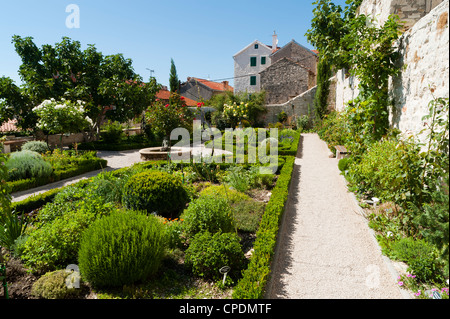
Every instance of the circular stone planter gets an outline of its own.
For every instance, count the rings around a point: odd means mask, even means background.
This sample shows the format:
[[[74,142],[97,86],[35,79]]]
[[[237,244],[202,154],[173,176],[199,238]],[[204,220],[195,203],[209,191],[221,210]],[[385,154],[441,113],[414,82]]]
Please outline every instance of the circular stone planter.
[[[142,149],[139,151],[141,159],[141,160],[146,161],[168,160],[168,151],[161,151],[161,147],[151,147],[153,148],[148,148]],[[190,159],[191,155],[191,153],[190,149],[172,148],[170,152],[172,158],[175,156],[179,158],[181,155],[182,159],[186,160]]]

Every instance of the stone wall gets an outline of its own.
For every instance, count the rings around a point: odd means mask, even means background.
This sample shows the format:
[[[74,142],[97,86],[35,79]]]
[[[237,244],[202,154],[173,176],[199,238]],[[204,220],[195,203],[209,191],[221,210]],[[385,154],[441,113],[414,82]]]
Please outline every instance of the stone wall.
[[[200,101],[201,99],[208,100],[213,96],[213,91],[202,84],[201,84],[194,80],[191,80],[181,84],[179,91],[179,94],[195,101]]]
[[[317,55],[308,49],[304,47],[298,43],[294,40],[291,41],[279,50],[272,54],[271,58],[272,64],[276,63],[279,59],[280,60],[284,58],[288,58],[293,61],[299,63],[309,70],[315,74],[317,73]]]
[[[82,133],[76,133],[74,134],[62,134],[62,142],[64,146],[69,146],[75,143],[81,143],[87,141],[86,136],[86,134]],[[39,140],[46,141],[50,147],[54,148],[58,148],[60,146],[61,142],[61,134],[50,135],[47,137],[46,135],[37,133],[36,140]]]
[[[359,14],[371,15],[375,19],[377,24],[381,25],[388,19],[389,15],[394,14],[398,15],[400,19],[404,24],[405,30],[411,27],[419,20],[427,14],[438,5],[444,1],[442,0],[365,0],[358,9]]]
[[[294,123],[296,119],[303,115],[307,115],[314,119],[314,102],[317,86],[314,87],[290,100],[288,102],[280,104],[274,104],[266,105],[267,112],[261,120],[266,126],[270,123],[274,123],[278,122],[277,115],[283,111],[289,116],[288,124]],[[329,110],[333,110],[335,107],[335,105],[336,77],[330,79],[331,82],[330,87],[330,94],[328,100]]]
[[[426,16],[420,20],[409,30],[403,34],[399,40],[399,48],[402,57],[400,63],[403,71],[400,76],[392,79],[390,92],[395,104],[391,117],[391,124],[404,132],[418,133],[423,128],[422,117],[428,113],[428,103],[435,97],[449,97],[449,34],[448,23],[449,1],[446,0],[435,8]]]
[[[406,133],[417,133],[423,128],[422,117],[428,113],[428,104],[434,97],[449,97],[449,33],[448,24],[449,0],[445,0],[415,23],[412,27],[402,34],[396,45],[400,48],[401,58],[398,63],[402,70],[401,75],[390,80],[390,95],[395,103],[390,115],[391,125]],[[345,108],[345,103],[358,95],[358,80],[352,77],[347,77],[344,70],[337,72],[336,95],[336,110],[341,111]],[[375,3],[379,5],[377,13],[385,11],[386,1],[364,1],[361,7],[368,6]],[[399,4],[401,1],[393,1],[389,3]],[[416,0],[417,4],[422,4],[423,0]],[[402,1],[407,4],[413,1]],[[435,5],[433,3],[425,5]]]
[[[299,64],[287,58],[282,58],[260,73],[261,81],[261,89],[266,92],[266,104],[279,104],[287,102],[292,98],[308,90],[309,80],[309,71]]]

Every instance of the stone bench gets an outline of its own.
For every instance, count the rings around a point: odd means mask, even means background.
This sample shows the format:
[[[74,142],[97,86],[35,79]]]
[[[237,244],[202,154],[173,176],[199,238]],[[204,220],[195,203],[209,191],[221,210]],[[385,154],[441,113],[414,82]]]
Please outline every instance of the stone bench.
[[[341,159],[347,156],[348,152],[345,146],[340,145],[336,145],[335,147],[336,151],[336,159]]]
[[[3,142],[3,152],[6,153],[10,153],[11,151],[11,147],[16,145],[20,145],[24,144],[24,143],[29,141],[30,140],[22,139],[16,139],[14,140],[7,140]]]

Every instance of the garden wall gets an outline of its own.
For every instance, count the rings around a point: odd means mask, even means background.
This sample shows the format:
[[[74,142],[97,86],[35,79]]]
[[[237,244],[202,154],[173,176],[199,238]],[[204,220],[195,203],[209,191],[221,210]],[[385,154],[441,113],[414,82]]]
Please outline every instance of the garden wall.
[[[422,117],[428,113],[428,103],[435,97],[449,97],[449,57],[448,53],[449,45],[448,17],[449,9],[449,1],[445,0],[418,21],[407,31],[403,33],[397,43],[401,54],[400,64],[402,71],[401,75],[390,80],[390,94],[395,104],[390,116],[391,124],[405,133],[417,133],[423,128]],[[345,77],[345,71],[340,70],[337,74],[336,93],[336,110],[342,111],[346,102],[358,95],[358,81],[352,77]],[[370,2],[384,2],[382,1],[365,1],[362,6]]]
[[[303,115],[307,115],[314,116],[314,100],[317,88],[315,85],[314,87],[290,100],[284,103],[280,104],[272,104],[266,105],[267,113],[265,113],[262,120],[266,126],[270,123],[274,123],[278,122],[277,116],[280,112],[284,111],[290,118],[297,118]],[[330,93],[328,101],[329,109],[334,109],[336,100],[335,95],[336,77],[331,78]]]
[[[427,14],[438,5],[444,1],[442,0],[365,0],[358,9],[358,13],[368,15],[375,17],[380,25],[384,23],[388,19],[389,15],[394,14],[398,15],[403,23],[404,21],[405,30],[413,26],[416,22]]]

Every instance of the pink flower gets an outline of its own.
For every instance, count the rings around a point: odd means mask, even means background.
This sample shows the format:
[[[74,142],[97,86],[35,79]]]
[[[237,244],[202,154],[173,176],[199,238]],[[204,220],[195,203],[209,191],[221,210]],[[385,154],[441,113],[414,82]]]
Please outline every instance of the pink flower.
[[[169,104],[166,104],[165,106],[166,108],[169,107]]]
[[[403,284],[402,280],[401,282],[400,280],[398,283],[399,286],[402,286]]]
[[[415,296],[420,296],[421,294],[421,290],[417,290],[419,291],[416,293],[415,292]]]

